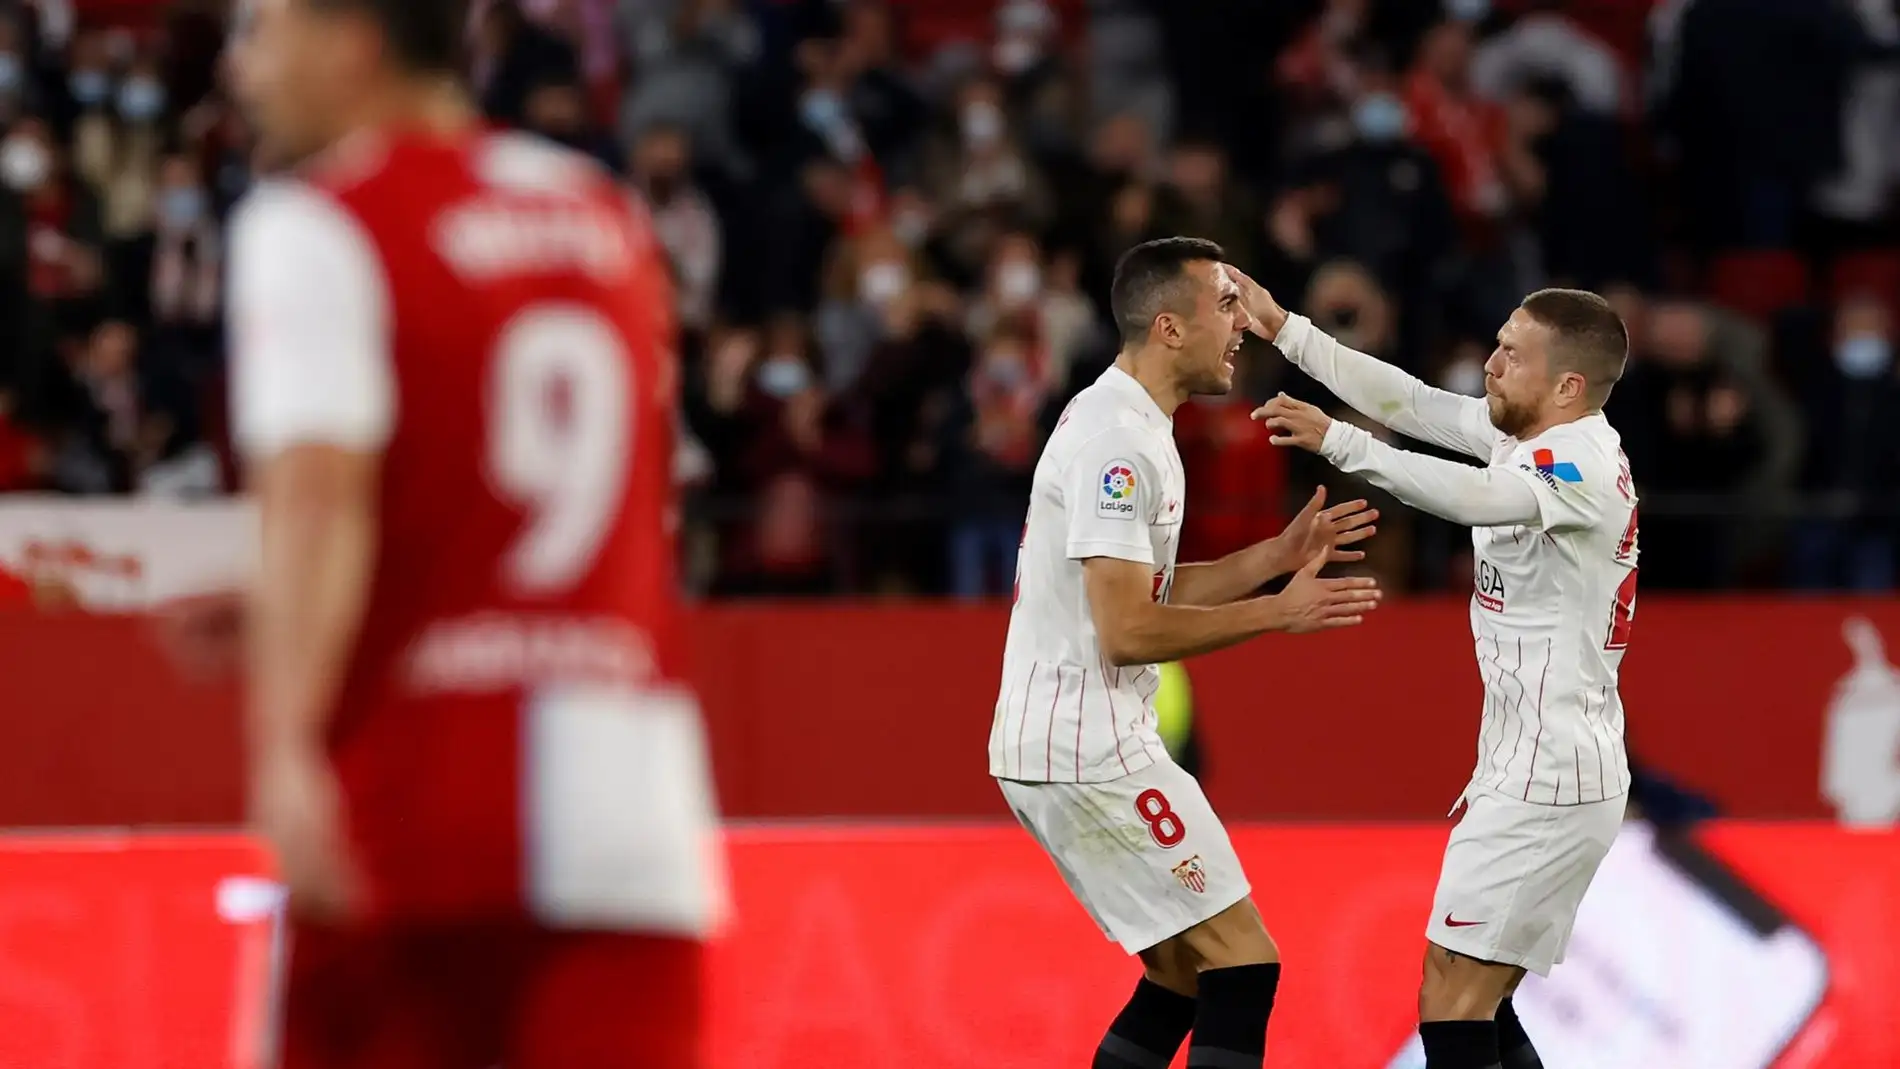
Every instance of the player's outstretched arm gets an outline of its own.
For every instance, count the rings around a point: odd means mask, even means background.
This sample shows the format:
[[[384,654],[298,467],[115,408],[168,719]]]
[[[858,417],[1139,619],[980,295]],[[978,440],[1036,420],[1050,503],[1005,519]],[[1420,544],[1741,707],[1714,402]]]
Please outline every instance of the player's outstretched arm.
[[[1360,499],[1325,508],[1326,489],[1319,486],[1304,508],[1280,534],[1211,562],[1177,565],[1169,598],[1170,605],[1218,606],[1252,594],[1268,581],[1298,569],[1317,553],[1326,553],[1328,562],[1347,563],[1363,560],[1365,552],[1346,548],[1374,536],[1379,512]]]
[[[1137,562],[1097,556],[1084,561],[1084,585],[1101,650],[1111,665],[1126,666],[1169,662],[1221,649],[1274,630],[1298,633],[1357,625],[1381,598],[1375,580],[1363,578],[1322,578],[1317,574],[1329,555],[1324,552],[1315,554],[1280,594],[1210,607],[1181,606],[1154,601],[1152,569]]]
[[[1274,344],[1291,361],[1357,411],[1404,435],[1488,461],[1499,439],[1484,401],[1435,388],[1398,368],[1342,344],[1313,325],[1306,317],[1290,314],[1266,290],[1237,269],[1228,267],[1242,290],[1242,298],[1253,321],[1252,333]]]
[[[1525,480],[1509,468],[1483,468],[1400,450],[1380,441],[1362,429],[1331,418],[1316,407],[1281,394],[1253,414],[1275,432],[1272,444],[1306,449],[1322,456],[1344,473],[1359,474],[1407,504],[1464,526],[1541,525],[1539,498]]]

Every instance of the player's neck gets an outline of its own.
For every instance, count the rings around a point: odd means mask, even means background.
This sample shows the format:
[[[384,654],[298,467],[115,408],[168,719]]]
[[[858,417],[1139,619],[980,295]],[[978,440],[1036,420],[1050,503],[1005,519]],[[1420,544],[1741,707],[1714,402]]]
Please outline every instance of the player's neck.
[[[1600,413],[1601,408],[1590,408],[1582,411],[1557,410],[1546,415],[1533,423],[1515,436],[1520,441],[1528,441],[1562,425],[1569,424]]]
[[[1147,353],[1142,350],[1124,350],[1117,357],[1114,365],[1141,385],[1164,415],[1171,420],[1179,407],[1187,400],[1188,393],[1181,389],[1168,359],[1164,355]]]
[[[479,121],[479,115],[460,84],[449,76],[420,76],[400,79],[383,90],[365,95],[363,104],[350,115],[344,127],[348,133],[376,130],[401,130],[435,136],[452,137],[474,128]]]

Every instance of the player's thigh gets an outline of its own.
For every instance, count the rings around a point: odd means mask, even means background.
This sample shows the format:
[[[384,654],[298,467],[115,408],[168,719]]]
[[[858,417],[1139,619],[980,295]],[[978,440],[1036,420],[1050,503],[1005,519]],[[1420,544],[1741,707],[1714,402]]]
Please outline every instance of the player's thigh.
[[[296,926],[291,933],[278,1047],[281,1069],[478,1069],[500,1057],[504,1000],[496,985],[506,980],[493,962],[470,956],[481,942],[462,939],[439,945],[426,936],[420,946],[409,933]]]
[[[507,1069],[696,1069],[703,1065],[703,945],[696,940],[626,933],[547,933],[518,994]]]
[[[1544,975],[1563,956],[1582,898],[1622,825],[1623,798],[1572,806],[1540,806],[1474,787],[1463,816],[1449,838],[1426,934],[1431,943],[1468,959],[1519,967]]]
[[[1214,918],[1246,898],[1250,888],[1228,835],[1196,781],[1172,763],[1163,761],[1118,780],[1086,784],[1004,784],[1010,802],[1106,932],[1132,954],[1145,950]]]

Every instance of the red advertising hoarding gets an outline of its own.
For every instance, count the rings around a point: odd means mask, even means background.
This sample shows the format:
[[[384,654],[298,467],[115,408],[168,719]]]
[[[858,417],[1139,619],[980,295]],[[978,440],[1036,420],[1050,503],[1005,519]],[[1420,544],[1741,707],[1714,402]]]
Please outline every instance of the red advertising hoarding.
[[[698,607],[689,619],[725,812],[738,817],[879,816],[994,818],[1004,815],[983,757],[1007,615],[996,606],[819,604]],[[1481,694],[1462,600],[1388,604],[1363,628],[1323,635],[1267,638],[1190,664],[1214,802],[1231,819],[1431,819],[1453,802],[1472,764]],[[1900,603],[1893,599],[1751,598],[1689,600],[1649,597],[1641,603],[1622,686],[1633,752],[1650,765],[1712,796],[1730,816],[1829,819],[1835,812],[1821,791],[1823,757],[1831,732],[1875,780],[1900,776],[1900,679],[1881,650],[1862,650],[1860,667],[1843,629],[1861,619],[1890,645],[1900,644]],[[240,801],[235,687],[194,685],[178,677],[139,618],[0,611],[0,825],[233,823]]]
[[[716,947],[710,982],[710,1069],[1024,1069],[1086,1064],[1101,1029],[1134,982],[1137,968],[1095,930],[1027,837],[1014,827],[784,827],[735,829],[730,848],[737,918]],[[1900,837],[1815,826],[1722,824],[1665,858],[1639,826],[1627,832],[1587,899],[1570,958],[1543,990],[1529,984],[1518,998],[1550,1069],[1623,1069],[1633,1064],[1730,1069],[1884,1069],[1899,1064]],[[266,871],[263,853],[238,837],[0,840],[0,1065],[55,1069],[254,1069],[265,1029],[272,943],[257,879]],[[1446,828],[1442,826],[1242,827],[1233,836],[1288,966],[1270,1033],[1270,1063],[1280,1069],[1381,1069],[1402,1064],[1413,1021],[1423,925]],[[1804,948],[1813,967],[1789,969],[1789,947]],[[1721,873],[1693,860],[1705,848]],[[1685,891],[1657,894],[1673,878]]]

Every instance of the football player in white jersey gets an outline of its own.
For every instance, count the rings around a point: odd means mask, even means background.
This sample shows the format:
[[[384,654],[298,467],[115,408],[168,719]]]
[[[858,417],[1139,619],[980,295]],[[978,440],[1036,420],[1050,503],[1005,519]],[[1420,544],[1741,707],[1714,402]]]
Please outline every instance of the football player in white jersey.
[[[1218,244],[1174,237],[1137,246],[1118,263],[1110,299],[1123,344],[1115,365],[1070,403],[1044,449],[1035,472],[989,749],[990,767],[1009,805],[1104,932],[1144,963],[1144,978],[1103,1039],[1093,1062],[1096,1069],[1141,1069],[1167,1065],[1191,1030],[1190,1065],[1260,1066],[1279,968],[1277,951],[1248,895],[1250,889],[1228,837],[1195,780],[1170,760],[1156,729],[1157,664],[1209,652],[1270,631],[1302,632],[1356,625],[1379,599],[1373,580],[1319,578],[1324,563],[1364,556],[1342,547],[1372,535],[1375,516],[1361,500],[1326,509],[1319,493],[1280,536],[1211,563],[1176,566],[1175,555],[1186,506],[1182,466],[1172,436],[1172,414],[1190,396],[1230,391],[1234,357],[1251,322]],[[1278,596],[1255,596],[1264,582],[1296,572]]]
[[[1629,782],[1617,672],[1630,636],[1637,579],[1637,509],[1628,464],[1601,407],[1624,369],[1628,335],[1619,317],[1599,295],[1547,288],[1526,297],[1498,333],[1481,400],[1441,391],[1325,335],[1303,316],[1290,315],[1252,281],[1237,274],[1258,333],[1353,408],[1401,433],[1479,459],[1479,467],[1403,451],[1284,394],[1256,411],[1280,444],[1312,450],[1344,472],[1360,474],[1407,504],[1472,528],[1476,584],[1469,612],[1485,696],[1474,772],[1459,801],[1463,814],[1451,834],[1430,916],[1420,1004],[1420,1032],[1430,1069],[1537,1069],[1541,1063],[1509,1000],[1527,970],[1545,975],[1563,956],[1580,901],[1621,826]]]

